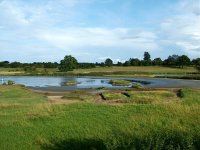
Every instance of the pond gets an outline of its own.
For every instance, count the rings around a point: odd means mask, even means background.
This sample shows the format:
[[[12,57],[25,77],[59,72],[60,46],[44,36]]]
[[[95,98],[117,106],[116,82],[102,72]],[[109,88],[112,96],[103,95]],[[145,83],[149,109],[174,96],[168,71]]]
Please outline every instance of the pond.
[[[23,84],[29,87],[37,89],[71,89],[92,88],[98,88],[102,87],[111,88],[126,88],[129,86],[114,86],[109,83],[110,80],[115,79],[124,80],[128,80],[132,82],[133,83],[137,83],[142,85],[146,87],[167,87],[176,88],[180,87],[180,88],[184,87],[193,88],[200,88],[200,81],[198,80],[189,80],[173,79],[153,78],[123,78],[103,77],[56,77],[36,76],[0,76],[1,83],[10,80],[15,81],[16,84]],[[77,82],[80,84],[69,86],[65,86],[62,84],[68,81],[72,81],[72,80]]]

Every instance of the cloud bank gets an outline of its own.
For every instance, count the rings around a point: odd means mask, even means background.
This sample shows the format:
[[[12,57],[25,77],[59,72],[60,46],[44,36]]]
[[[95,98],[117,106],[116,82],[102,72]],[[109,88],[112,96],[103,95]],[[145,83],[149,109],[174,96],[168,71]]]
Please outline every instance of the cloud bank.
[[[148,3],[145,4],[130,0],[126,0],[121,2],[110,0],[99,1],[95,0],[61,0],[57,1],[51,0],[46,0],[42,1],[36,0],[27,1],[23,0],[2,0],[0,3],[0,47],[0,60],[19,61],[29,62],[38,61],[58,61],[66,55],[73,55],[83,62],[89,61],[91,62],[102,61],[102,58],[109,57],[116,61],[129,59],[131,57],[137,57],[142,58],[143,52],[148,50],[152,55],[152,57],[158,57],[165,58],[169,55],[176,54],[186,54],[193,58],[200,57],[200,1],[188,0],[182,0],[174,2],[168,1],[165,3],[159,3],[154,6],[148,6]],[[166,6],[161,10],[159,7]],[[148,11],[145,7],[149,7]],[[171,14],[167,13],[169,10]],[[154,1],[150,0],[149,3]]]

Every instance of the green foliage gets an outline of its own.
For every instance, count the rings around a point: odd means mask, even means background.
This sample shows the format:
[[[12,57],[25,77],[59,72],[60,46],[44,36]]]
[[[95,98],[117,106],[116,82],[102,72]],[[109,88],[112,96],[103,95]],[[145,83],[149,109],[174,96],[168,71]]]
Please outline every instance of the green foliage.
[[[65,56],[63,60],[60,61],[60,63],[59,70],[63,72],[72,71],[74,70],[72,69],[76,69],[78,67],[78,63],[76,59],[77,58],[75,58],[70,55],[66,55],[68,56]]]
[[[109,58],[108,57],[105,61],[105,66],[111,67],[113,65],[113,61]]]
[[[13,68],[19,68],[23,65],[19,62],[12,62],[11,64],[10,62],[10,67]]]
[[[7,85],[14,85],[16,83],[14,81],[10,80],[8,80],[7,83]]]
[[[121,62],[117,62],[117,66],[123,66],[123,63]]]
[[[179,91],[178,89],[177,96],[180,96],[178,97],[182,98],[184,97],[184,93],[182,89],[180,89]]]
[[[32,72],[30,73],[35,72],[36,72],[36,68],[34,66],[30,67],[32,66],[25,66],[24,69],[25,72]]]
[[[91,63],[79,63],[78,66],[78,68],[83,69],[95,68],[97,66],[95,64]]]
[[[76,90],[78,91],[73,91],[69,93],[64,95],[62,98],[68,100],[78,100],[82,101],[93,102],[97,99],[96,95],[93,95],[88,93],[84,91],[80,91]]]
[[[138,89],[144,88],[139,84],[134,84],[130,87]]]
[[[80,149],[120,149],[136,149],[140,150],[153,149],[200,149],[200,92],[199,90],[187,89],[183,89],[185,96],[179,102],[152,104],[145,105],[139,104],[110,105],[90,103],[79,103],[67,105],[65,104],[50,104],[44,96],[34,93],[26,89],[13,86],[1,86],[0,91],[0,149],[16,149],[25,150],[29,149],[40,150],[54,150],[58,149],[62,150],[67,149],[71,150]],[[171,99],[169,95],[167,99]]]
[[[160,66],[162,65],[162,61],[161,58],[155,58],[152,62],[153,65]]]
[[[165,61],[164,59],[164,65],[169,66],[176,66],[177,65],[177,61],[179,56],[177,55],[171,55],[173,56],[169,56]]]
[[[161,103],[165,103],[171,101],[177,101],[178,99],[176,95],[176,93],[169,91],[131,91],[126,94],[130,96],[129,97],[130,102],[142,104]]]
[[[177,60],[177,64],[183,68],[183,66],[187,66],[190,65],[190,59],[185,55],[181,55],[183,56],[179,56]]]
[[[105,100],[109,100],[113,101],[111,100],[116,101],[120,101],[118,100],[122,101],[127,100],[127,97],[121,93],[119,92],[104,92],[102,93],[101,94],[102,98]]]
[[[128,86],[133,82],[126,80],[110,80],[109,83],[115,86]]]
[[[130,59],[129,62],[130,60],[130,65],[133,66],[139,66],[140,64],[140,60],[136,58],[134,59]]]
[[[198,71],[200,71],[200,58],[196,58],[198,59],[193,59],[192,62],[195,66]]]
[[[125,66],[131,66],[131,62],[129,61],[124,61],[126,62],[122,65]]]
[[[144,52],[144,60],[143,58],[144,62],[144,65],[150,65],[151,63],[151,57],[149,53],[148,52]]]

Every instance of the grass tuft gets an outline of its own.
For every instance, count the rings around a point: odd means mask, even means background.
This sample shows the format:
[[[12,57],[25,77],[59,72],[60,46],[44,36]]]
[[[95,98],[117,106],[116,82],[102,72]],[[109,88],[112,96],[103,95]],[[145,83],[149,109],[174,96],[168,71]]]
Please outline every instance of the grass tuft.
[[[127,86],[131,85],[132,82],[127,80],[110,80],[110,82],[108,82],[114,86]]]

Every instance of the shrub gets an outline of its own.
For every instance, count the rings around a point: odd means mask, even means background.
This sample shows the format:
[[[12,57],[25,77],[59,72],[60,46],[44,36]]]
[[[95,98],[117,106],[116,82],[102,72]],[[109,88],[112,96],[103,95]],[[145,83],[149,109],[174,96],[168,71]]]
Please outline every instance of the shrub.
[[[15,81],[9,80],[7,81],[7,85],[14,85],[15,83]]]
[[[108,82],[114,86],[129,86],[131,83],[131,81],[125,80],[111,80]]]
[[[180,96],[178,97],[182,98],[184,97],[184,93],[182,89],[180,89],[179,91],[178,89],[177,96]]]

